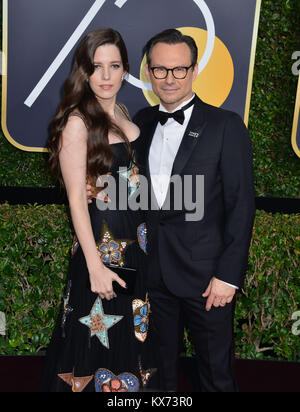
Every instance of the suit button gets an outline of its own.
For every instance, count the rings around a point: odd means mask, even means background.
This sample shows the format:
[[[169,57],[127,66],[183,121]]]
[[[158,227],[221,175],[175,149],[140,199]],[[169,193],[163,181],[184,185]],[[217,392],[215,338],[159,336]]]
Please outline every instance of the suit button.
[[[163,221],[160,221],[160,226],[163,226],[161,227],[165,226],[165,223]]]

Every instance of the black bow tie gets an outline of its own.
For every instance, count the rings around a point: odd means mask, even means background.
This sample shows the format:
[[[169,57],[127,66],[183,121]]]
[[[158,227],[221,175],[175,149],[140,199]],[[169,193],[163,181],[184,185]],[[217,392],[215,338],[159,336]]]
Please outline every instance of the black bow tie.
[[[195,101],[195,98],[185,106],[179,110],[178,110],[173,113],[159,111],[158,114],[158,120],[163,126],[168,120],[168,119],[172,118],[182,125],[183,125],[185,118],[184,110],[185,111],[186,110],[193,105],[194,105]]]

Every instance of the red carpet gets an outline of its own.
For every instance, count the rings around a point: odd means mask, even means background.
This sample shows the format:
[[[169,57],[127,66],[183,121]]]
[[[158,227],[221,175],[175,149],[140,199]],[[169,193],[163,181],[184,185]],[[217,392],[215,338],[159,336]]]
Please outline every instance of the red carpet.
[[[237,360],[237,376],[240,392],[300,392],[300,385],[299,381],[300,371],[300,363],[244,360]],[[36,392],[43,365],[44,358],[41,356],[18,357],[0,356],[0,392]],[[180,380],[180,391],[185,392],[189,392],[194,390],[197,379],[195,372],[193,359],[184,357],[181,361]]]

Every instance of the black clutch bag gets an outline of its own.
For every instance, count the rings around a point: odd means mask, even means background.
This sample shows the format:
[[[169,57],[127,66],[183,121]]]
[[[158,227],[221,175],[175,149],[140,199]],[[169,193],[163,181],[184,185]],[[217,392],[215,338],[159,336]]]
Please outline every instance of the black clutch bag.
[[[113,284],[113,288],[115,293],[118,294],[133,295],[135,287],[137,273],[136,269],[124,267],[116,266],[118,265],[109,264],[105,264],[105,266],[117,274],[121,279],[125,281],[127,288],[122,288],[124,287],[120,286],[118,282],[114,281]]]

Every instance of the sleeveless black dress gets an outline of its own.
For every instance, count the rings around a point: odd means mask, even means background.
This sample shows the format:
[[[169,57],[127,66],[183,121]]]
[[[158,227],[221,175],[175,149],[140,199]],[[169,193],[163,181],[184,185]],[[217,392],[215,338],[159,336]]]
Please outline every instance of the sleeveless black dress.
[[[39,390],[43,392],[87,391],[106,392],[136,392],[145,390],[150,391],[159,389],[154,331],[152,327],[149,302],[145,285],[146,263],[146,229],[143,211],[119,210],[99,210],[95,198],[89,206],[89,212],[93,231],[99,253],[103,262],[134,268],[137,272],[133,295],[118,293],[117,297],[109,301],[92,292],[85,258],[78,242],[74,241],[66,287],[59,317],[47,353],[45,366]],[[111,172],[117,184],[116,190],[118,194],[118,183],[127,181],[128,197],[132,196],[139,184],[137,178],[138,167],[131,161],[125,143],[111,144],[115,159]],[[131,143],[134,154],[138,161],[139,151],[144,149],[140,137]]]

